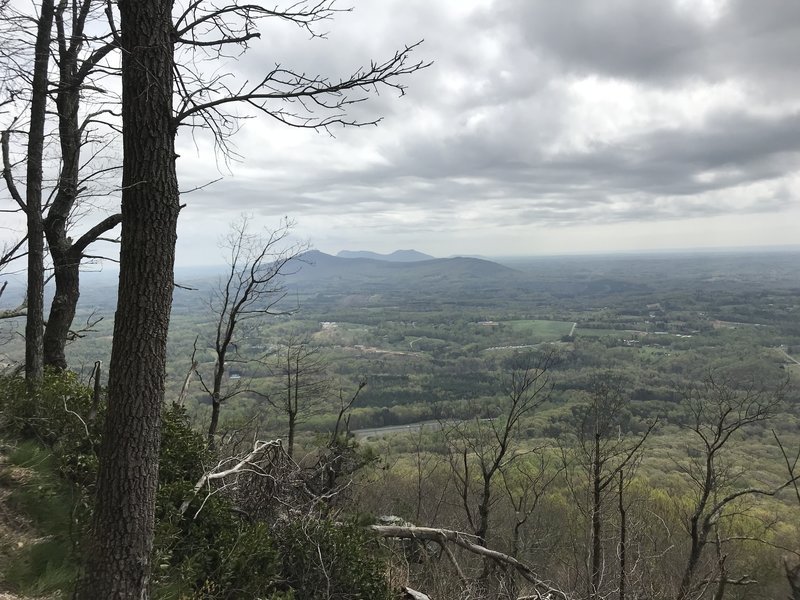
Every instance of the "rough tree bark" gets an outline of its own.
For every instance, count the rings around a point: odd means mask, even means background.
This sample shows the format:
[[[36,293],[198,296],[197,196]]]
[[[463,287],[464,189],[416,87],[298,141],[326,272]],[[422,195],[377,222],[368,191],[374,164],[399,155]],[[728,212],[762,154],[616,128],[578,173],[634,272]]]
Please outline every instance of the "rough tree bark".
[[[120,255],[120,282],[108,387],[109,403],[100,457],[95,513],[84,573],[77,595],[78,599],[142,599],[148,596],[160,435],[160,411],[163,398],[167,335],[173,286],[173,268],[179,207],[174,148],[175,125],[172,112],[173,46],[171,15],[172,3],[168,0],[119,0],[122,33],[123,153],[122,233]]]
[[[87,246],[94,241],[102,234],[112,229],[121,222],[121,213],[105,218],[73,243],[68,238],[64,220],[58,225],[49,224],[50,214],[45,221],[45,232],[53,263],[55,290],[43,338],[43,365],[60,369],[67,369],[65,349],[70,333],[80,295],[80,264]]]

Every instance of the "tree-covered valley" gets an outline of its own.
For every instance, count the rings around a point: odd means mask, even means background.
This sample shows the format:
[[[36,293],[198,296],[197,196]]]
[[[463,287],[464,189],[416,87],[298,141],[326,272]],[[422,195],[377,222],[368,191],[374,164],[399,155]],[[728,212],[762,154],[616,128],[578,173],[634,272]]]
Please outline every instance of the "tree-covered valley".
[[[252,450],[252,440],[279,440],[299,469],[316,466],[334,431],[345,437],[349,455],[329,490],[331,510],[366,523],[455,531],[532,569],[534,579],[502,560],[495,562],[456,545],[452,551],[430,539],[412,554],[396,541],[383,546],[389,579],[443,599],[482,593],[494,597],[521,597],[540,589],[570,597],[771,598],[786,596],[796,573],[798,499],[794,487],[800,345],[798,290],[800,257],[792,251],[548,257],[521,259],[448,258],[393,262],[372,258],[341,258],[312,251],[293,256],[270,284],[266,315],[256,307],[236,324],[217,389],[219,423],[210,439],[218,453],[242,457]],[[206,437],[212,412],[218,343],[215,339],[228,272],[224,267],[177,271],[168,354],[167,403],[179,402],[192,429]],[[111,274],[87,276],[77,320],[89,325],[68,347],[68,360],[87,384],[96,361],[107,362],[115,300]],[[3,349],[9,367],[19,360],[22,346],[9,330]]]

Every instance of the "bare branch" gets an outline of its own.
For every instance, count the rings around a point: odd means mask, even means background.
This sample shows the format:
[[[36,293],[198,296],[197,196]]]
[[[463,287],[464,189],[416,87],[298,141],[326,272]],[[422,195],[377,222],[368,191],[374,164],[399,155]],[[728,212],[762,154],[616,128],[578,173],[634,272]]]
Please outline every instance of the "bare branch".
[[[178,511],[179,516],[183,516],[188,508],[192,500],[203,487],[207,486],[209,482],[222,479],[237,474],[250,467],[265,453],[271,450],[281,448],[281,440],[275,440],[273,441],[256,441],[252,451],[230,468],[223,468],[226,461],[222,461],[213,469],[206,473],[197,481],[190,494],[183,502]]]
[[[385,538],[394,538],[433,541],[444,547],[449,543],[505,566],[513,568],[526,580],[544,593],[552,594],[565,600],[569,600],[569,595],[549,584],[541,578],[527,565],[513,557],[472,541],[473,536],[453,530],[423,527],[384,525],[371,525],[370,530]]]
[[[10,194],[19,207],[27,214],[27,206],[18,189],[12,173],[12,167],[10,157],[9,144],[10,133],[7,129],[0,134],[0,142],[2,146],[3,176]]]
[[[101,236],[121,223],[122,219],[121,212],[108,217],[94,226],[85,233],[72,245],[72,253],[81,253],[92,243],[99,240]]]
[[[22,302],[22,303],[15,308],[0,311],[0,320],[8,319],[25,316],[27,315],[27,296]],[[7,286],[7,282],[4,282],[0,287],[0,295],[1,297]]]

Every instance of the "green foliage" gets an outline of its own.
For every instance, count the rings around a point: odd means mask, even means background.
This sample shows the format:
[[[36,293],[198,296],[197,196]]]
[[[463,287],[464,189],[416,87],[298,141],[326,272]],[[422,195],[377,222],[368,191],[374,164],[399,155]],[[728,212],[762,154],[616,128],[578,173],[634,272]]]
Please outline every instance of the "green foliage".
[[[214,497],[208,500],[196,518],[191,518],[199,507],[195,507],[188,518],[168,520],[163,518],[158,521],[154,565],[154,597],[162,599],[185,598],[212,599],[265,598],[276,592],[275,583],[280,580],[280,564],[268,528],[263,524],[252,524],[241,521],[224,499]]]
[[[267,524],[244,521],[224,494],[195,498],[184,517],[177,510],[205,469],[216,460],[206,447],[204,437],[191,429],[185,410],[173,404],[162,412],[162,441],[153,564],[153,593],[155,598],[209,600],[323,598],[388,598],[382,563],[367,536],[355,526],[341,526],[328,522],[290,523],[274,529]],[[22,379],[8,377],[0,388],[0,430],[7,439],[17,440],[17,446],[9,455],[9,462],[29,473],[9,497],[9,504],[30,520],[44,539],[26,546],[14,555],[4,572],[4,582],[17,592],[34,595],[70,591],[81,563],[80,544],[91,516],[91,492],[96,475],[101,419],[91,420],[92,391],[80,384],[73,373],[48,373],[41,388],[30,397]]]
[[[29,595],[39,595],[62,591],[68,592],[76,578],[78,569],[71,551],[71,546],[60,539],[47,539],[25,548],[9,565],[4,575],[5,580],[15,591]]]
[[[271,528],[265,523],[252,523],[240,520],[225,500],[212,496],[194,520],[190,517],[167,525],[163,519],[159,525],[158,539],[172,541],[171,547],[157,547],[154,560],[154,597],[163,600],[184,598],[224,600],[265,598],[298,599],[380,600],[391,596],[384,575],[384,562],[376,551],[378,546],[359,526],[338,524],[323,520],[293,521]]]
[[[93,408],[92,390],[81,383],[74,372],[47,372],[41,385],[32,396],[27,391],[25,381],[20,377],[4,378],[0,383],[0,431],[12,439],[25,440],[36,440],[51,451],[56,460],[56,467],[66,479],[83,488],[92,487],[97,471],[97,454],[104,412],[103,402]]]
[[[204,472],[204,466],[211,462],[212,456],[208,449],[204,437],[191,428],[188,417],[184,408],[173,403],[171,406],[162,410],[162,442],[160,454],[159,475],[159,482],[163,485],[170,485],[178,482],[182,482],[194,484]]]
[[[163,413],[160,485],[157,502],[157,531],[154,555],[154,596],[165,600],[183,598],[224,600],[266,598],[279,599],[306,598],[377,599],[388,597],[382,561],[377,558],[363,531],[351,526],[340,526],[324,521],[313,521],[309,524],[291,523],[271,530],[267,523],[244,521],[225,496],[217,494],[207,498],[202,494],[193,500],[183,518],[176,510],[212,459],[202,436],[191,430],[183,409],[174,405]],[[329,584],[337,593],[330,597],[327,592]]]
[[[80,543],[90,520],[92,491],[97,471],[97,456],[103,412],[102,406],[92,407],[92,391],[80,383],[76,374],[69,372],[48,372],[36,392],[30,395],[24,380],[19,377],[7,377],[0,380],[0,434],[17,445],[9,456],[9,462],[21,469],[24,475],[14,486],[8,501],[12,508],[29,519],[36,527],[38,541],[26,543],[12,557],[4,575],[8,585],[19,592],[36,595],[70,590],[77,575],[80,562]],[[93,407],[97,409],[95,419],[91,418]]]
[[[354,524],[335,524],[328,521],[316,521],[304,522],[292,521],[277,531],[277,542],[279,554],[282,560],[284,574],[290,587],[294,590],[296,597],[308,600],[324,599],[339,600],[378,600],[390,598],[390,592],[383,571],[384,566],[378,551],[379,546],[362,528]]]

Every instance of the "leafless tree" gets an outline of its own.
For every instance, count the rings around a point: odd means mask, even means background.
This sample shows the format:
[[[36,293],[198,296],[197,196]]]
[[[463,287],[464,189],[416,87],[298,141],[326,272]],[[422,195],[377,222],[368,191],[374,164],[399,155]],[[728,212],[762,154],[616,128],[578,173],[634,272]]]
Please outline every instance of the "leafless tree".
[[[554,464],[546,454],[544,448],[539,448],[520,460],[516,461],[508,468],[500,470],[503,488],[513,510],[513,525],[509,555],[520,559],[523,551],[523,530],[535,514],[540,502],[549,488],[560,475],[564,469],[563,464]],[[514,576],[516,571],[511,571],[506,587],[510,596],[516,598],[517,584]]]
[[[26,332],[26,344],[31,350],[26,359],[36,371],[39,364],[66,369],[64,348],[68,340],[79,296],[79,268],[88,247],[120,222],[120,215],[113,215],[91,226],[74,241],[68,233],[80,215],[76,209],[81,201],[86,210],[95,182],[116,171],[117,165],[97,166],[98,159],[110,143],[97,129],[119,129],[113,107],[119,102],[102,82],[110,73],[104,59],[118,46],[111,34],[87,35],[87,29],[102,31],[96,24],[107,8],[106,3],[95,0],[61,0],[48,6],[49,24],[44,22],[45,10],[40,10],[40,19],[33,19],[41,36],[47,26],[47,52],[54,57],[55,67],[51,68],[40,60],[40,68],[46,72],[44,86],[37,87],[25,72],[25,60],[9,56],[5,62],[6,72],[12,78],[14,105],[19,107],[19,116],[29,111],[29,132],[24,130],[19,117],[3,129],[3,167],[7,190],[19,209],[26,215],[29,247],[35,251],[28,254],[29,264],[29,303],[28,318],[31,330]],[[10,148],[12,134],[28,134],[27,151],[22,159],[27,169],[24,204],[14,172]],[[44,306],[39,307],[39,279],[44,280],[44,243],[42,236],[46,237],[53,269],[55,291],[48,318],[44,320]],[[50,163],[58,164],[54,189],[46,195],[44,173]],[[49,157],[44,154],[45,136],[58,137],[58,157]],[[31,16],[16,12],[8,19],[17,26],[28,27]],[[36,103],[37,94],[45,94],[44,105],[54,102],[55,109],[42,113]],[[57,125],[47,128],[47,116],[53,116]],[[22,44],[19,54],[24,56],[26,48]],[[91,148],[88,156],[81,152],[87,147]],[[38,139],[32,153],[31,143]],[[38,201],[31,202],[29,197],[38,197]]]
[[[700,452],[681,468],[696,492],[691,513],[686,516],[685,526],[689,536],[690,546],[675,600],[687,600],[701,597],[713,584],[718,595],[729,585],[755,583],[750,577],[730,577],[720,549],[729,542],[719,530],[727,514],[742,500],[749,497],[771,497],[797,480],[793,474],[784,482],[765,482],[764,487],[744,486],[740,484],[739,477],[726,466],[725,456],[728,446],[735,442],[737,433],[749,425],[765,421],[772,417],[782,401],[784,387],[771,388],[752,381],[744,385],[709,374],[703,383],[686,391],[683,398],[691,416],[687,427],[699,442]],[[706,565],[704,560],[708,546],[717,549],[717,556]]]
[[[347,394],[344,388],[340,387],[337,394],[338,406],[337,417],[326,444],[319,454],[313,466],[307,470],[306,479],[307,486],[314,491],[325,513],[329,514],[335,501],[344,502],[343,491],[349,487],[354,474],[371,462],[372,459],[359,451],[357,443],[350,434],[350,414],[363,389],[367,386],[367,380],[362,378],[357,383],[354,392]]]
[[[530,415],[549,398],[552,389],[549,370],[555,354],[549,352],[538,356],[530,355],[522,367],[513,369],[505,386],[503,410],[498,417],[485,419],[477,418],[472,421],[452,423],[445,432],[454,484],[470,530],[475,534],[477,545],[486,546],[491,524],[492,509],[496,501],[495,479],[523,455],[518,446],[518,428],[522,419]],[[487,581],[493,562],[484,562],[484,569],[478,580]]]
[[[199,0],[186,0],[174,25],[177,42],[175,68],[176,91],[179,98],[176,107],[176,123],[192,130],[204,129],[211,132],[218,147],[226,156],[235,154],[229,143],[230,136],[238,130],[241,117],[236,108],[243,105],[289,126],[329,131],[333,126],[360,126],[377,124],[381,117],[360,120],[348,114],[348,109],[364,100],[379,87],[391,88],[402,94],[405,88],[399,77],[410,74],[429,65],[421,61],[411,61],[411,54],[419,43],[408,46],[382,61],[371,61],[367,67],[359,67],[349,75],[338,78],[302,72],[277,63],[255,81],[241,81],[233,74],[219,71],[215,65],[220,58],[245,54],[254,40],[262,36],[258,28],[271,19],[293,24],[312,37],[326,37],[318,28],[338,14],[351,9],[337,7],[337,0],[301,0],[282,8],[237,0],[215,3]]]
[[[291,335],[280,344],[272,359],[272,374],[281,382],[275,392],[265,396],[268,403],[287,418],[287,441],[286,450],[289,456],[293,456],[296,428],[303,420],[320,409],[330,391],[331,381],[327,373],[326,365],[320,353],[320,348],[307,339]]]
[[[570,596],[537,574],[532,568],[515,557],[488,547],[484,544],[477,543],[470,534],[448,529],[408,526],[382,525],[372,525],[370,529],[385,538],[411,539],[417,541],[433,541],[445,550],[446,554],[461,578],[462,582],[467,583],[467,579],[454,554],[450,549],[450,545],[464,550],[500,567],[515,570],[533,589],[527,594],[516,600],[569,600]]]
[[[15,260],[21,259],[24,255],[21,251],[28,239],[24,237],[15,243],[4,245],[0,253],[0,274]],[[0,320],[20,317],[26,315],[27,303],[27,299],[23,299],[18,306],[13,308],[0,310]],[[0,300],[6,290],[8,282],[4,280],[0,285]]]
[[[121,222],[121,214],[117,213],[100,220],[74,240],[68,235],[79,201],[87,202],[93,185],[107,174],[117,172],[119,165],[113,163],[102,166],[94,166],[102,152],[110,143],[109,135],[117,131],[117,98],[103,86],[105,77],[117,77],[117,71],[106,64],[104,59],[119,47],[117,41],[106,27],[98,36],[86,34],[90,24],[105,21],[105,12],[111,8],[99,0],[61,0],[56,6],[55,15],[58,76],[54,93],[57,110],[60,159],[60,168],[53,200],[49,203],[43,225],[53,265],[55,290],[43,338],[44,365],[63,369],[67,367],[65,349],[79,298],[79,270],[88,247]],[[97,106],[87,110],[90,100],[95,100]],[[88,147],[90,151],[88,157],[83,151]]]
[[[0,135],[0,143],[2,147],[3,175],[9,194],[26,217],[27,241],[27,297],[25,339],[25,375],[32,388],[41,380],[43,373],[44,291],[44,231],[42,213],[43,162],[46,114],[48,99],[48,75],[54,11],[54,0],[42,0],[36,25],[36,37],[32,75],[30,86],[29,123],[27,141],[27,161],[25,195],[20,192],[13,172],[9,148],[12,128],[5,128]]]
[[[222,389],[230,360],[241,360],[236,339],[245,322],[270,315],[285,314],[286,310],[277,307],[285,295],[284,276],[290,274],[291,264],[307,248],[305,244],[288,242],[293,222],[285,220],[274,230],[263,234],[250,232],[250,219],[244,216],[233,224],[223,244],[227,252],[227,274],[213,294],[209,304],[216,321],[213,350],[215,362],[210,382],[199,372],[201,385],[211,398],[212,411],[208,431],[208,445],[213,446],[219,422],[221,405],[229,399],[246,391],[252,391],[246,386],[236,384]]]
[[[575,409],[579,419],[577,441],[574,457],[583,481],[588,482],[589,496],[588,506],[583,509],[589,516],[591,523],[589,533],[589,561],[588,596],[591,600],[601,598],[605,560],[602,539],[604,505],[608,496],[618,490],[614,484],[634,470],[644,444],[655,426],[657,421],[650,422],[642,433],[632,438],[622,434],[622,419],[627,403],[623,381],[612,373],[604,373],[595,377],[591,385],[589,401]],[[582,490],[586,488],[580,483],[576,483],[570,479],[570,486],[578,506],[584,506]],[[572,461],[564,451],[564,465],[566,469]]]
[[[149,590],[161,432],[161,409],[164,397],[167,343],[174,279],[174,264],[179,202],[172,102],[173,93],[172,2],[165,0],[123,0],[118,3],[121,19],[123,163],[121,208],[123,224],[120,249],[120,278],[108,383],[108,405],[101,444],[93,524],[86,548],[83,574],[77,587],[76,598],[83,600],[96,598],[147,599]]]

